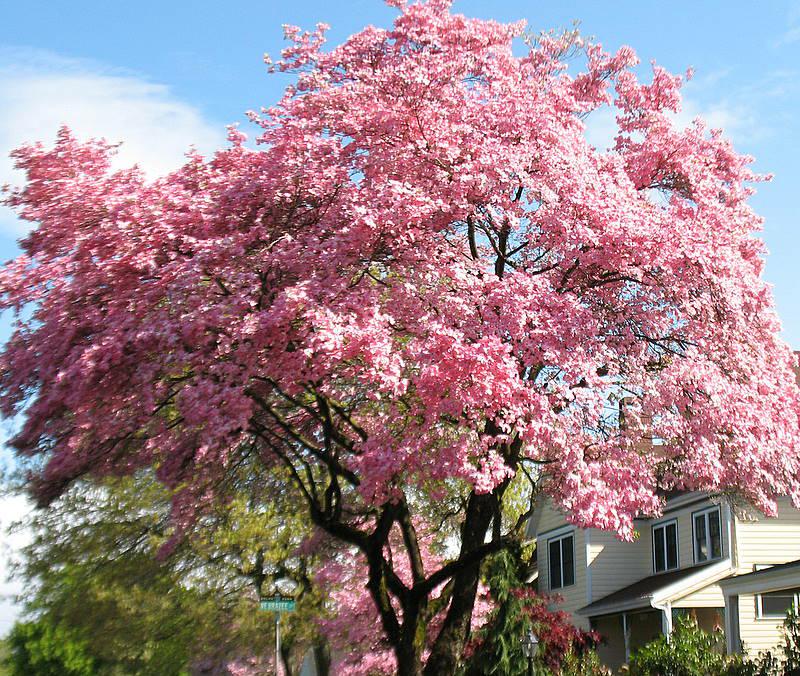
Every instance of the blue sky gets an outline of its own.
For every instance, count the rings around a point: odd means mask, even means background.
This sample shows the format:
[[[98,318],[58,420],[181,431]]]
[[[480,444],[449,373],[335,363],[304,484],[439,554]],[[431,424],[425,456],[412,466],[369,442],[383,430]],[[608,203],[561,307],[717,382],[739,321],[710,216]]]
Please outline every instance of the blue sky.
[[[282,46],[282,23],[311,27],[320,20],[332,25],[328,40],[334,44],[369,23],[387,26],[396,12],[378,0],[267,2],[196,0],[112,2],[105,0],[29,0],[5,4],[0,29],[0,183],[16,179],[5,157],[11,148],[26,140],[52,141],[59,123],[68,123],[82,136],[95,135],[124,141],[120,162],[139,162],[153,174],[175,167],[190,144],[208,152],[223,142],[226,123],[241,122],[245,130],[244,112],[276,101],[288,79],[267,74],[261,58],[266,51],[277,56]],[[694,66],[697,76],[686,88],[684,120],[699,114],[726,130],[738,149],[757,157],[756,170],[776,174],[773,183],[762,186],[752,203],[766,219],[764,237],[771,252],[765,274],[773,285],[786,340],[800,350],[800,231],[797,226],[800,180],[800,1],[675,1],[667,3],[578,1],[456,0],[456,12],[508,21],[526,18],[533,30],[568,27],[579,18],[583,34],[593,36],[611,50],[625,43],[635,48],[644,62],[653,59],[677,73]],[[16,239],[24,232],[8,211],[0,208],[0,258],[13,258]],[[12,606],[0,604],[0,635],[8,628],[15,612]],[[8,503],[2,517],[25,510],[23,502]],[[8,321],[1,321],[0,339],[7,335]]]

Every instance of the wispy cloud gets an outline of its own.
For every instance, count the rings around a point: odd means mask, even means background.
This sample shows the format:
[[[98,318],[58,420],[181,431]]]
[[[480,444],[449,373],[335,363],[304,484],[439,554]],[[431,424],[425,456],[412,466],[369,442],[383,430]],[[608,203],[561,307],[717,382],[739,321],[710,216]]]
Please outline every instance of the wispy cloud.
[[[786,128],[788,109],[786,102],[800,99],[800,79],[796,70],[789,68],[778,68],[762,74],[756,82],[739,82],[733,72],[722,70],[702,74],[689,81],[682,90],[683,98],[680,112],[672,116],[677,127],[687,127],[697,118],[701,118],[709,129],[722,129],[725,136],[731,140],[738,149],[746,152],[755,151],[760,144]],[[613,145],[613,138],[616,133],[615,111],[609,107],[604,107],[592,113],[587,119],[587,138],[592,145],[604,149]]]
[[[20,607],[14,599],[24,591],[21,581],[9,579],[10,569],[10,564],[16,557],[20,551],[31,539],[31,534],[29,530],[25,529],[9,531],[9,527],[15,522],[27,517],[33,508],[30,502],[23,496],[1,496],[0,501],[0,540],[2,544],[0,548],[0,638],[6,634],[21,611]]]
[[[134,74],[117,71],[96,63],[66,58],[44,51],[0,49],[0,184],[20,184],[24,177],[14,169],[8,152],[24,143],[38,141],[51,144],[59,127],[65,123],[81,138],[105,138],[112,143],[122,142],[116,160],[118,166],[138,165],[152,178],[180,166],[188,149],[193,146],[205,153],[210,153],[224,142],[225,132],[223,125],[215,125],[205,119],[200,111],[177,98],[166,86],[150,82]],[[30,513],[32,506],[24,496],[0,496],[0,637],[10,629],[20,610],[13,598],[23,591],[19,582],[8,580],[9,562],[30,539],[30,531],[24,530],[11,534],[7,532],[9,525]],[[0,206],[0,238],[13,239],[23,234],[27,228],[8,208]],[[6,431],[0,426],[0,476],[4,465],[13,466],[10,454],[4,447]],[[5,339],[7,318],[0,318],[0,332]]]
[[[38,50],[0,50],[0,183],[19,183],[21,179],[8,156],[9,151],[23,143],[34,141],[52,142],[60,125],[67,124],[80,138],[101,137],[113,142],[122,142],[116,162],[122,167],[136,163],[151,176],[157,176],[179,166],[189,148],[194,145],[202,152],[210,152],[224,141],[224,127],[209,123],[199,110],[177,98],[167,86],[151,82],[134,74],[114,70],[97,63],[67,58]],[[0,211],[0,230],[8,234],[21,234],[23,227],[6,208]]]
[[[30,501],[23,495],[11,495],[0,492],[0,637],[7,634],[22,609],[14,599],[24,591],[21,581],[9,579],[11,564],[24,546],[30,542],[32,535],[29,529],[21,528],[10,531],[12,525],[29,516],[33,507]],[[7,437],[11,426],[7,421],[0,425],[0,477],[10,473],[14,465],[10,452],[6,446]]]
[[[688,126],[698,117],[704,120],[708,128],[720,128],[737,143],[750,142],[764,135],[766,131],[759,123],[758,116],[745,106],[732,101],[723,100],[705,103],[688,96],[684,96],[681,111],[673,116],[676,126],[683,128]],[[617,132],[616,109],[606,106],[593,112],[586,118],[586,137],[590,144],[602,151],[614,145],[614,138]]]
[[[774,47],[780,47],[800,41],[800,3],[797,3],[789,9],[787,20],[787,28],[774,42]]]

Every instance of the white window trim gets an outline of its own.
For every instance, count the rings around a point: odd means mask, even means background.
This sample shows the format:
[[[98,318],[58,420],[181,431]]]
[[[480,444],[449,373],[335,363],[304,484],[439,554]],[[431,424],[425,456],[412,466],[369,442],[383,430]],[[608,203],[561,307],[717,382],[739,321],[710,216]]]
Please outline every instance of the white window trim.
[[[766,594],[783,591],[792,591],[790,590],[775,590],[756,594],[756,620],[783,620],[785,617],[785,613],[772,615],[767,615],[763,613],[762,598],[763,594]],[[800,594],[797,590],[792,593],[793,599],[792,605],[796,613],[800,607]]]
[[[723,533],[724,530],[723,525],[722,512],[719,505],[696,511],[691,513],[693,559],[695,563],[706,563],[712,561],[721,560],[725,558],[725,539]],[[720,557],[715,557],[711,555],[711,535],[708,515],[715,512],[719,513],[720,535]],[[705,516],[705,525],[706,545],[710,556],[701,562],[698,557],[697,541],[696,536],[696,518],[699,516]]]
[[[551,591],[573,586],[575,585],[577,574],[577,568],[575,540],[575,532],[574,529],[554,537],[548,538],[546,542],[547,546],[547,558],[548,586]],[[572,538],[573,582],[568,585],[564,584],[564,568],[563,545],[560,547],[561,553],[561,579],[562,583],[560,587],[553,587],[553,582],[551,577],[550,554],[550,545],[554,542],[560,542],[568,538]]]
[[[672,518],[652,524],[651,531],[652,567],[654,574],[656,574],[680,569],[680,538],[678,520],[677,518]],[[674,523],[676,534],[676,566],[672,568],[668,567],[668,559],[666,543],[666,526]],[[656,529],[663,529],[665,568],[659,571],[656,568],[656,560],[655,533]]]

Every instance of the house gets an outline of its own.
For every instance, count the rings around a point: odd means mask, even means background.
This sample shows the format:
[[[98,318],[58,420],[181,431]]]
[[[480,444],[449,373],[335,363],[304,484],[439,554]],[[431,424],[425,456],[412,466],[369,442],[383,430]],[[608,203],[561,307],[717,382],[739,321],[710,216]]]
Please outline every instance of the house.
[[[773,650],[781,634],[783,622],[789,609],[800,610],[800,559],[785,563],[758,569],[751,573],[730,577],[720,582],[725,602],[726,616],[732,617],[730,630],[727,635],[727,647],[729,652],[740,652],[745,648],[752,654],[767,650]]]
[[[800,591],[800,512],[785,498],[780,499],[777,518],[768,518],[753,509],[733,506],[724,497],[695,492],[668,496],[662,517],[636,520],[637,538],[632,542],[620,542],[613,534],[595,529],[578,529],[544,499],[528,525],[528,536],[536,539],[538,556],[537,584],[540,592],[561,596],[558,606],[569,613],[577,626],[598,631],[606,640],[599,650],[602,661],[614,669],[627,661],[631,651],[661,634],[670,633],[676,617],[682,613],[693,613],[702,629],[724,628],[729,650],[756,652],[777,645],[781,637],[778,607],[797,602]]]

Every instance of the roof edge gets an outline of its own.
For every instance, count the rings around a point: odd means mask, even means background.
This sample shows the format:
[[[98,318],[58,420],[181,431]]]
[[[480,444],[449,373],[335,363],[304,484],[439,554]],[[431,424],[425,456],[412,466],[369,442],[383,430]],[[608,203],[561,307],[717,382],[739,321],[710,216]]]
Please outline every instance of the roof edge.
[[[650,594],[636,598],[596,605],[599,601],[587,604],[574,612],[585,617],[593,617],[646,608],[660,609],[665,604],[692,594],[734,572],[730,558],[726,558],[714,564],[702,566],[695,572],[676,582],[670,583]],[[584,612],[591,607],[591,615]]]
[[[651,597],[651,604],[655,606],[674,601],[689,595],[735,572],[730,558],[728,557],[711,566],[703,567],[694,574],[685,579],[671,584],[662,589],[660,593],[654,593]]]

